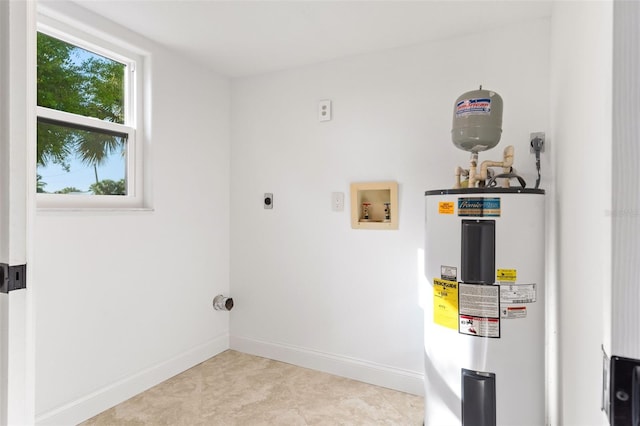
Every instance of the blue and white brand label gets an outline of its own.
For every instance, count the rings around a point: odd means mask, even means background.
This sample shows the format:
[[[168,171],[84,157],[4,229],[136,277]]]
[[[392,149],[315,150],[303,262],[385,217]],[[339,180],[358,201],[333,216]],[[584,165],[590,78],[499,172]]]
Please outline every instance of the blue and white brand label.
[[[466,99],[461,101],[456,104],[456,117],[460,117],[472,115],[489,115],[491,111],[491,98],[475,98],[473,99]]]
[[[458,198],[458,216],[471,217],[499,217],[501,213],[501,205],[500,198],[477,198]]]

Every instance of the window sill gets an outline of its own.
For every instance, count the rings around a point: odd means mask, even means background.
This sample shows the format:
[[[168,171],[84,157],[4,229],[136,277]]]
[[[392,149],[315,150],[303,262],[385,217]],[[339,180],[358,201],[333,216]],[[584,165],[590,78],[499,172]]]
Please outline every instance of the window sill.
[[[133,212],[146,213],[155,212],[154,208],[119,207],[48,207],[36,207],[36,213],[38,214],[42,213],[46,214],[53,213],[120,213],[131,213]]]
[[[152,210],[141,195],[137,196],[133,195],[128,196],[112,195],[79,195],[39,193],[36,196],[36,210],[39,211],[104,211],[147,211]]]

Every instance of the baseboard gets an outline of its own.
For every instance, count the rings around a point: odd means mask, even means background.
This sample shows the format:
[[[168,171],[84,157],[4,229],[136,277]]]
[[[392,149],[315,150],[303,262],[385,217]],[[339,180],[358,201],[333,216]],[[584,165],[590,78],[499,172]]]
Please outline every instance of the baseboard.
[[[90,418],[144,391],[198,364],[224,351],[229,349],[229,334],[225,334],[183,353],[173,358],[125,378],[72,402],[45,413],[36,416],[36,425],[74,425]]]
[[[411,371],[387,366],[363,360],[318,351],[285,344],[269,342],[247,337],[230,336],[230,348],[237,351],[280,361],[360,381],[367,383],[392,389],[417,395],[424,395],[424,376],[422,372]]]

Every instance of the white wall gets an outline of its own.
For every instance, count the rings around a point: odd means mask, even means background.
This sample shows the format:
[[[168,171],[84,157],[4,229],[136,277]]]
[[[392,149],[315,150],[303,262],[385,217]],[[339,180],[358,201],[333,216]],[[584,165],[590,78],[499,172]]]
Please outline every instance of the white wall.
[[[557,269],[559,309],[559,416],[557,424],[582,426],[607,424],[606,418],[600,411],[602,380],[602,344],[609,345],[611,269],[611,104],[612,1],[594,2],[555,2],[552,20],[551,126],[556,166],[556,185],[555,214],[558,252]]]
[[[231,215],[231,283],[237,305],[231,313],[231,347],[415,393],[423,393],[423,337],[422,314],[419,301],[424,278],[421,268],[424,245],[424,190],[452,187],[454,166],[468,164],[468,154],[453,147],[450,136],[452,109],[456,96],[479,86],[499,92],[504,100],[503,138],[497,149],[481,155],[481,159],[501,159],[501,151],[508,143],[516,146],[516,167],[532,186],[535,180],[534,158],[529,153],[529,132],[549,130],[549,21],[537,20],[474,35],[360,56],[288,71],[232,80]],[[344,212],[331,212],[331,191],[341,191],[349,198],[349,184],[353,182],[395,180],[399,183],[399,231],[351,230],[348,202]],[[317,119],[317,102],[322,99],[333,100],[333,121],[320,123]],[[263,192],[274,192],[274,210],[262,209]],[[543,189],[550,180],[549,162],[543,157]]]
[[[614,2],[614,54],[613,127],[612,165],[614,163],[612,178],[612,224],[613,244],[612,248],[611,343],[610,354],[614,355],[640,359],[640,311],[637,306],[640,299],[640,287],[637,282],[640,271],[640,241],[638,237],[640,230],[640,194],[637,183],[640,179],[640,170],[637,166],[640,155],[637,139],[639,131],[638,114],[640,110],[637,101],[640,89],[639,81],[640,71],[640,45],[639,41],[640,6],[639,2]]]
[[[96,30],[105,30],[148,52],[151,65],[151,83],[148,91],[150,122],[148,161],[152,182],[152,211],[38,212],[35,227],[35,255],[30,285],[35,297],[36,321],[36,420],[43,424],[72,424],[91,416],[145,389],[228,348],[228,313],[213,311],[211,301],[217,293],[229,293],[229,190],[230,186],[229,109],[230,86],[229,81],[113,24],[69,5],[54,2],[51,7],[62,8]]]

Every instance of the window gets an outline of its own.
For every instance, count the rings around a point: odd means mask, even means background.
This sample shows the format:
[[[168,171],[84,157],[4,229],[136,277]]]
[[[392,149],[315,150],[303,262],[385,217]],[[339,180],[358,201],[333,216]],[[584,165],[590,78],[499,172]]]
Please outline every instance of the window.
[[[37,36],[37,152],[36,156],[38,207],[142,207],[142,145],[139,128],[136,118],[141,116],[139,71],[140,57],[123,49],[41,16]]]

